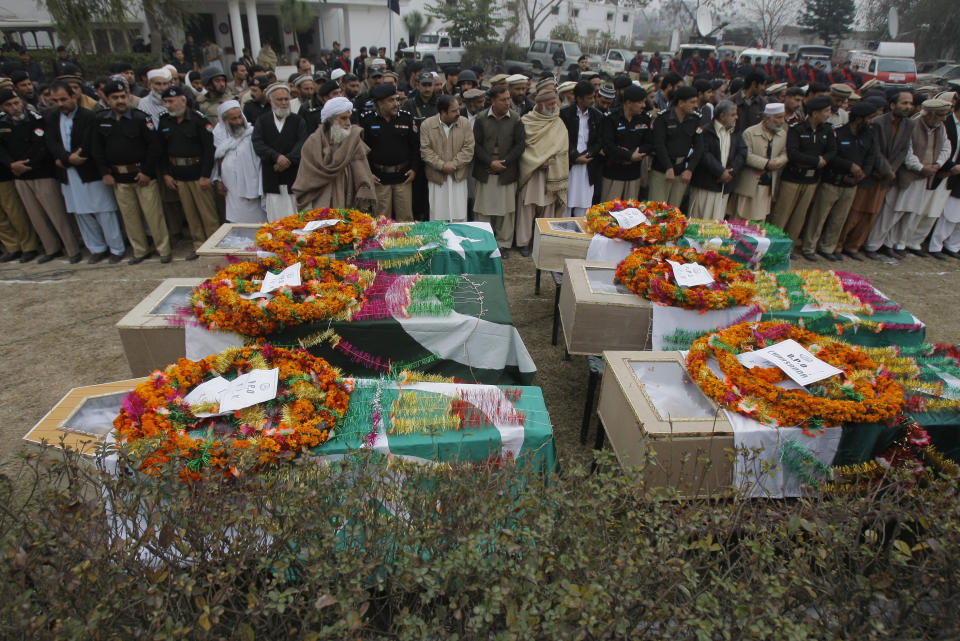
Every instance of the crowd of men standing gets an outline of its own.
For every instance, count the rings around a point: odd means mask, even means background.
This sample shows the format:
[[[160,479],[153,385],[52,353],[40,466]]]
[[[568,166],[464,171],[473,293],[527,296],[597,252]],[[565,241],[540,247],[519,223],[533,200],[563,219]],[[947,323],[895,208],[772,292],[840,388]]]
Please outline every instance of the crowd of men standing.
[[[356,207],[401,220],[488,221],[505,257],[513,247],[528,256],[535,217],[582,216],[591,205],[616,198],[646,198],[681,207],[690,218],[766,220],[784,229],[807,260],[917,255],[960,257],[960,168],[957,161],[958,97],[949,92],[925,100],[901,88],[883,90],[840,65],[832,78],[791,65],[740,65],[693,56],[681,69],[672,59],[667,70],[650,61],[651,83],[642,84],[625,73],[612,78],[589,71],[584,57],[562,79],[547,71],[537,78],[501,73],[487,79],[483,68],[435,70],[410,61],[386,59],[383,47],[353,58],[348,47],[325,50],[315,63],[301,57],[294,75],[276,78],[276,55],[266,46],[255,61],[245,56],[225,69],[212,49],[203,68],[196,60],[177,65],[190,41],[163,68],[137,70],[118,62],[111,75],[86,83],[80,67],[65,59],[52,83],[40,87],[28,67],[6,69],[0,87],[0,261],[82,260],[75,227],[93,262],[121,260],[130,244],[130,263],[137,264],[155,252],[163,263],[172,260],[173,236],[186,229],[195,250],[224,220],[261,223],[311,207]],[[640,51],[627,69],[640,68]]]

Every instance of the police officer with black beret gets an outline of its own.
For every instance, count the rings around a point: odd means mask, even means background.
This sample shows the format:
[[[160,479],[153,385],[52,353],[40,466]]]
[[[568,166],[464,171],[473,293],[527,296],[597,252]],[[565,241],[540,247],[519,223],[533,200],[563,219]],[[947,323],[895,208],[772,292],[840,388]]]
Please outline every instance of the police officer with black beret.
[[[418,172],[420,161],[420,149],[418,128],[411,113],[399,109],[396,86],[390,82],[375,86],[371,94],[375,107],[361,116],[359,123],[363,130],[363,139],[370,149],[368,156],[368,162],[376,180],[377,214],[403,221],[413,220],[412,196],[412,183]]]
[[[213,126],[201,112],[187,108],[185,90],[180,85],[171,85],[162,94],[167,112],[161,116],[158,127],[162,150],[158,169],[168,189],[178,193],[190,231],[195,251],[220,225],[210,180],[214,162]],[[192,260],[198,257],[194,250],[186,259]]]
[[[152,120],[145,112],[129,107],[127,90],[123,82],[110,80],[102,88],[109,109],[97,113],[97,123],[92,135],[91,152],[106,185],[115,188],[116,198],[133,251],[129,264],[133,265],[140,263],[152,253],[141,220],[141,216],[146,219],[162,264],[172,261],[172,250],[156,177],[161,151],[161,144]]]
[[[600,137],[605,160],[602,169],[603,183],[601,201],[607,201],[618,198],[625,199],[634,199],[638,197],[643,169],[641,162],[646,155],[652,151],[651,116],[646,107],[647,91],[631,83],[622,93],[623,104],[620,110],[612,111],[604,117],[600,127]]]

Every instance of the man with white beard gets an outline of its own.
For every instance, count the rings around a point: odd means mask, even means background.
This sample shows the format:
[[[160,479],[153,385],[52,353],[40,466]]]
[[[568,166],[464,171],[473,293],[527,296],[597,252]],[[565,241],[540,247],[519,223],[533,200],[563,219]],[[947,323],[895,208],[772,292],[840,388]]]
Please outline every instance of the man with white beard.
[[[219,121],[213,132],[215,159],[212,181],[218,192],[226,198],[226,220],[235,223],[266,223],[267,216],[262,204],[262,178],[260,157],[255,153],[252,142],[254,127],[246,120],[239,101],[231,100],[221,104],[218,111]]]
[[[373,211],[376,205],[375,181],[367,160],[369,148],[361,138],[362,128],[351,124],[353,102],[344,97],[334,97],[324,103],[319,115],[320,125],[308,138],[302,148],[300,166],[293,190],[299,208],[305,210],[327,207],[359,209],[365,211]]]
[[[261,167],[266,210],[269,221],[274,221],[297,212],[296,203],[291,187],[297,176],[299,166],[301,149],[307,137],[307,126],[303,118],[291,112],[289,87],[284,83],[274,83],[264,92],[271,104],[271,111],[262,114],[254,124],[253,147],[262,162]]]
[[[164,68],[159,69],[154,69],[147,72],[147,78],[150,89],[150,93],[139,101],[137,108],[149,115],[155,127],[159,127],[159,122],[160,116],[166,113],[166,108],[162,94],[169,86],[171,82],[171,77],[169,72]]]

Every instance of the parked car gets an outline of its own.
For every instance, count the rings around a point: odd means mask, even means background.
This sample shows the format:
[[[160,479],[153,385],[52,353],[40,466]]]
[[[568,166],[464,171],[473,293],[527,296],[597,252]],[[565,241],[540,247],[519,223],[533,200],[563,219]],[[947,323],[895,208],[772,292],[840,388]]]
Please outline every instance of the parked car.
[[[562,48],[566,59],[564,68],[576,63],[583,53],[577,42],[556,40],[542,40],[538,39],[531,43],[527,53],[527,62],[531,64],[534,70],[554,69],[553,54],[558,48]],[[600,71],[601,57],[594,55],[589,55],[588,68],[594,71]]]
[[[854,50],[850,52],[850,59],[853,66],[857,67],[864,80],[877,79],[882,87],[899,88],[910,88],[917,82],[917,73],[915,59],[915,48],[913,43],[893,42],[880,42],[875,50]]]
[[[402,50],[405,59],[409,61],[422,61],[426,67],[435,65],[442,68],[460,66],[465,50],[461,45],[459,39],[450,37],[444,32],[421,34],[415,46],[408,47]]]
[[[612,76],[625,71],[629,62],[635,58],[636,52],[623,49],[609,49],[599,68]]]
[[[944,66],[948,65],[955,64],[954,60],[941,59],[939,60],[932,60],[917,63],[918,74],[929,74]]]
[[[946,64],[928,73],[918,73],[916,81],[918,85],[927,85],[946,86],[950,80],[960,80],[960,64]]]
[[[784,52],[766,48],[747,48],[742,50],[736,59],[739,64],[744,57],[749,57],[752,64],[760,64],[764,65],[773,60],[779,59],[787,60],[788,55]]]

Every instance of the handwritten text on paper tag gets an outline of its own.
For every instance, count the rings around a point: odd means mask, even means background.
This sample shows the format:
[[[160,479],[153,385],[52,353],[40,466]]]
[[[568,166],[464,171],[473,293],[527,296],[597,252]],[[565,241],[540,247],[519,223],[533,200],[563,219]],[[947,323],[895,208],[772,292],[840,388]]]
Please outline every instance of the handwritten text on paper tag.
[[[627,208],[622,210],[609,212],[617,221],[621,229],[629,229],[641,224],[648,224],[648,219],[638,208]]]
[[[688,287],[700,285],[706,285],[714,282],[713,276],[708,269],[703,266],[696,263],[691,263],[681,264],[670,260],[666,261],[672,266],[674,277],[678,285],[682,287]]]
[[[749,352],[744,352],[736,356],[742,365],[748,369],[751,369],[755,367],[768,367],[772,364],[766,360],[760,352],[756,351]]]
[[[264,276],[263,282],[261,288],[261,293],[268,293],[276,290],[284,286],[296,287],[301,285],[301,264],[298,262],[286,268],[278,274],[267,272]]]
[[[231,383],[222,377],[218,376],[197,386],[183,398],[185,404],[192,405],[198,405],[211,403],[215,403],[219,404],[222,396],[229,387]],[[203,417],[212,416],[215,414],[195,412],[196,416]]]
[[[298,235],[304,235],[321,228],[330,227],[342,222],[340,219],[325,219],[323,220],[315,220],[307,222],[304,228],[295,230],[294,233]]]
[[[778,368],[798,384],[803,386],[843,373],[841,370],[819,359],[798,343],[791,338],[754,352]]]
[[[236,378],[226,390],[221,398],[220,405],[221,413],[234,411],[276,398],[277,393],[279,368],[268,370],[253,370]]]

